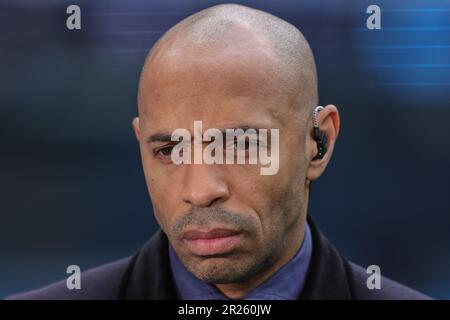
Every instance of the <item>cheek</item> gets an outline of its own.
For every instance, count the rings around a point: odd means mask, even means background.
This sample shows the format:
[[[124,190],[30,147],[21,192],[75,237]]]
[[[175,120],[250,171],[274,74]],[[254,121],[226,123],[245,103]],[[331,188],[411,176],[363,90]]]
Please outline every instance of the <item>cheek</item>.
[[[176,184],[171,183],[171,178],[156,164],[148,150],[145,149],[140,152],[147,152],[141,154],[143,169],[148,191],[153,208],[154,214],[157,221],[160,226],[165,232],[170,225],[170,221],[172,220],[171,213],[176,212],[176,208],[173,207],[173,201],[177,198],[174,194]]]
[[[150,196],[154,210],[154,213],[161,227],[165,231],[167,231],[171,224],[171,222],[174,218],[173,216],[176,211],[176,209],[173,202],[170,200],[175,198],[168,192],[164,191],[159,184],[154,184],[158,187],[154,188],[150,188]]]
[[[163,231],[167,234],[172,224],[175,217],[174,213],[177,212],[175,206],[169,201],[175,197],[171,197],[168,193],[161,190],[159,185],[153,184],[158,186],[157,188],[153,188],[149,187],[150,197],[152,204],[155,217],[159,225]]]
[[[304,180],[305,175],[303,166],[300,158],[293,158],[291,154],[290,157],[280,156],[280,169],[277,174],[270,176],[259,175],[259,172],[245,174],[241,172],[238,178],[235,191],[235,195],[239,200],[252,208],[258,215],[261,225],[264,238],[268,241],[274,238],[275,234],[284,233],[298,218],[301,214],[303,206]]]
[[[273,210],[278,206],[280,198],[285,191],[283,179],[279,174],[271,176],[264,176],[259,174],[259,170],[255,172],[240,170],[239,171],[229,175],[231,181],[232,187],[233,198],[239,203],[250,209],[257,215],[264,233],[267,228],[269,228],[274,219],[274,214]]]

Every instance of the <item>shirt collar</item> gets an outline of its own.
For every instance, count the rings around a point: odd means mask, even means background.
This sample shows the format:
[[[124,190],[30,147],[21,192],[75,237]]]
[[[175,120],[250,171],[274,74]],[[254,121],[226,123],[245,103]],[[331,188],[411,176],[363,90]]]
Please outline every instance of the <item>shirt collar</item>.
[[[298,299],[303,288],[308,270],[312,253],[312,241],[311,232],[308,224],[306,224],[304,241],[294,257],[286,264],[270,277],[261,284],[246,295],[245,300],[293,300]],[[169,242],[169,252],[170,264],[178,297],[183,300],[224,300],[228,298],[212,285],[201,281],[188,271],[179,259]]]

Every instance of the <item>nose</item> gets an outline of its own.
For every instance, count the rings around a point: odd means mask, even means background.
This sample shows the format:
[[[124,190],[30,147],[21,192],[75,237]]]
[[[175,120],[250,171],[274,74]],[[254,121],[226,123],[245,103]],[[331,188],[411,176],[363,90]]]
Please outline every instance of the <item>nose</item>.
[[[185,167],[182,196],[183,200],[193,206],[204,207],[212,206],[216,202],[222,202],[229,198],[230,193],[227,182],[220,176],[220,172],[217,171],[214,165],[202,164],[186,164]]]

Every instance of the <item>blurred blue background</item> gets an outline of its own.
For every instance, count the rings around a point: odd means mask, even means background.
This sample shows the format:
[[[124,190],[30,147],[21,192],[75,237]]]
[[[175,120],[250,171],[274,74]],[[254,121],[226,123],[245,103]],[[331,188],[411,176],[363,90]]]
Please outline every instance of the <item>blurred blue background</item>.
[[[45,1],[1,0],[0,8],[0,298],[13,293],[37,287],[66,277],[66,266],[76,263],[83,270],[134,253],[156,229],[141,167],[138,147],[131,128],[132,117],[136,115],[136,92],[139,73],[146,53],[159,36],[180,20],[197,11],[223,1],[184,0],[158,1],[117,0],[77,1]],[[346,257],[364,266],[375,264],[380,265],[382,273],[437,298],[450,299],[450,1],[376,1],[381,10],[381,30],[367,30],[366,25],[368,1],[305,0],[293,1],[267,0],[263,1],[235,1],[276,14],[300,28],[312,46],[318,67],[321,104],[333,103],[340,107],[342,127],[332,162],[324,176],[313,185],[309,214],[315,217],[322,229]],[[82,29],[77,31],[66,30],[66,9],[69,4],[79,4],[82,14]]]

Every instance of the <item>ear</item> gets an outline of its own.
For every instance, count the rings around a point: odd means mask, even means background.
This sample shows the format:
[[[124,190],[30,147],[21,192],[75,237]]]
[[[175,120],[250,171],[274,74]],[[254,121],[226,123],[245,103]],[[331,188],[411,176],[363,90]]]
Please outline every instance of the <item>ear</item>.
[[[316,143],[313,137],[313,116],[308,125],[307,149],[309,162],[306,178],[311,181],[319,178],[324,171],[331,158],[339,131],[340,125],[340,120],[337,107],[333,105],[327,105],[317,115],[318,124],[321,131],[327,136],[328,142],[328,149],[323,158],[313,160],[318,151]]]
[[[140,130],[139,121],[139,117],[135,117],[132,122],[132,124],[136,138],[138,141],[139,143],[140,139]]]

